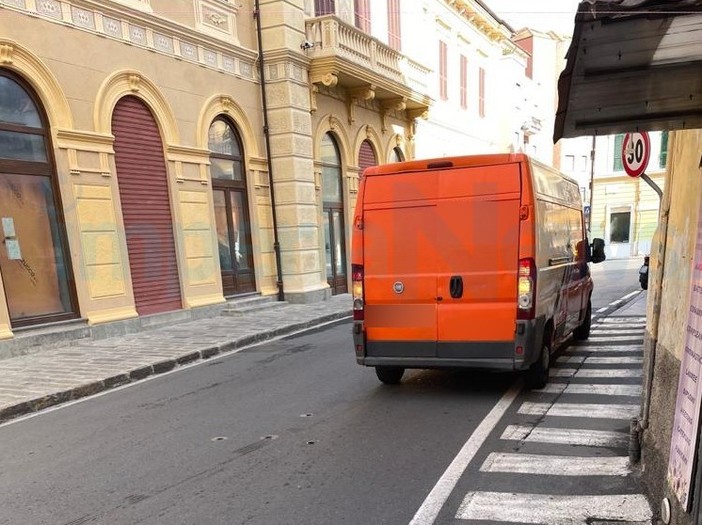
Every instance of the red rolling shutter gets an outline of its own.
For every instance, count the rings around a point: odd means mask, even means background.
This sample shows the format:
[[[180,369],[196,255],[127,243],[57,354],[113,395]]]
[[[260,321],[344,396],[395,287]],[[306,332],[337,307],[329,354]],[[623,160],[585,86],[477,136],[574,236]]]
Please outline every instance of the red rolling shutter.
[[[359,152],[358,164],[360,168],[360,174],[362,174],[365,169],[369,167],[377,165],[377,161],[375,153],[371,144],[368,140],[364,140],[361,145]]]
[[[131,274],[137,312],[142,315],[181,309],[182,303],[170,205],[168,182],[162,143],[158,127],[149,109],[138,98],[127,96],[118,101],[113,114],[112,132],[115,137],[114,149],[118,183],[125,229]]]
[[[335,14],[335,0],[315,0],[315,16],[331,15]]]
[[[389,46],[397,51],[401,51],[401,13],[400,0],[388,0],[388,42]]]
[[[446,42],[439,41],[439,81],[440,85],[439,93],[441,100],[448,100],[448,70],[447,57],[448,51]]]

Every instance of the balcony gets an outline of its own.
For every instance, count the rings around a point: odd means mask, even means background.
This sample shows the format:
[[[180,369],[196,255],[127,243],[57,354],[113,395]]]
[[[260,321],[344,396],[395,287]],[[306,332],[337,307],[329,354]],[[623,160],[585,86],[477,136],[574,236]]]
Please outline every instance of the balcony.
[[[410,59],[376,39],[332,15],[306,19],[306,36],[308,41],[314,45],[305,52],[311,60],[310,73],[310,81],[314,84],[322,84],[329,87],[338,86],[346,89],[350,99],[377,100],[383,109],[406,110],[409,118],[416,118],[426,113],[432,101],[428,94],[428,83],[431,70]],[[349,119],[353,120],[352,116],[353,104],[349,103],[350,114]]]

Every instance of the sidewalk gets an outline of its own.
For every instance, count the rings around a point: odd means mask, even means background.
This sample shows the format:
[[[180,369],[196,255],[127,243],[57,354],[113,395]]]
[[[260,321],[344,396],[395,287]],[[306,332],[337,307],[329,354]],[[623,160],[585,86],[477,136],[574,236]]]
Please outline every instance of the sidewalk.
[[[49,347],[34,353],[0,360],[0,423],[16,417],[122,385],[171,370],[178,366],[236,351],[253,344],[312,328],[350,316],[352,312],[350,294],[336,295],[329,300],[307,305],[284,305],[234,316],[215,315],[206,319],[178,323],[168,326],[115,337],[100,339],[80,339]]]
[[[16,417],[93,394],[174,369],[179,366],[238,350],[250,345],[315,327],[351,316],[351,295],[333,296],[330,300],[308,305],[287,305],[235,316],[216,315],[206,319],[178,323],[164,327],[131,334],[95,340],[81,339],[49,347],[31,354],[0,360],[0,423]],[[604,311],[593,314],[593,322],[607,315],[646,316],[646,292],[628,298],[623,304],[615,302]]]

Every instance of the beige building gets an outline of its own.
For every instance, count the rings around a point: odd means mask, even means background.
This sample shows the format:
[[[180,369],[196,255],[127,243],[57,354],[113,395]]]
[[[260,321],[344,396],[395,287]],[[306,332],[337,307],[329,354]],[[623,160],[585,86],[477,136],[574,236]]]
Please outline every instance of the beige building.
[[[702,151],[702,117],[699,111],[702,80],[702,69],[697,67],[702,51],[702,0],[631,0],[621,11],[611,12],[611,2],[595,0],[581,3],[567,65],[560,78],[560,99],[555,138],[594,135],[604,137],[634,130],[651,132],[651,142],[655,144],[654,133],[658,130],[665,155],[656,156],[653,148],[648,170],[665,167],[659,221],[652,238],[644,351],[642,410],[631,422],[630,459],[641,460],[640,465],[657,523],[680,525],[700,523],[702,519],[702,473],[700,432],[702,393],[699,385],[702,373]],[[635,192],[630,192],[628,205],[635,206]],[[615,135],[611,151],[618,150]]]
[[[440,58],[439,39],[431,53],[412,37],[429,18],[448,20],[453,40],[461,40],[472,58],[511,55],[510,75],[523,75],[527,55],[510,41],[511,33],[481,2],[433,0],[424,9],[400,7],[400,1],[262,0],[258,17],[256,0],[233,3],[219,0],[0,0],[0,212],[4,245],[0,252],[0,338],[11,338],[20,328],[64,321],[97,324],[222,304],[226,298],[252,293],[284,296],[287,301],[308,302],[348,291],[350,232],[360,173],[366,166],[441,153],[421,146],[420,126],[430,123],[434,92],[452,79],[433,69],[434,53]],[[468,111],[465,120],[471,127],[475,116]],[[450,114],[437,102],[438,116]],[[471,57],[470,73],[480,71]]]
[[[656,190],[640,177],[632,178],[625,173],[621,155],[624,133],[597,138],[596,145],[594,188],[591,209],[591,236],[605,239],[605,250],[608,258],[626,258],[650,254],[654,234],[659,222],[660,197]],[[662,192],[665,186],[665,172],[667,156],[668,132],[650,132],[651,152],[646,174]],[[566,159],[567,167],[571,166],[570,159]]]

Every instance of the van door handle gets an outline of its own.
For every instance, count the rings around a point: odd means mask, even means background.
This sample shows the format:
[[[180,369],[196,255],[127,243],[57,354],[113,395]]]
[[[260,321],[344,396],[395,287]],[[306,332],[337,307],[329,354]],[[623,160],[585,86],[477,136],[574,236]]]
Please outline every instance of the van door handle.
[[[463,281],[461,276],[452,276],[450,280],[450,293],[452,298],[456,299],[462,297],[463,293]]]

